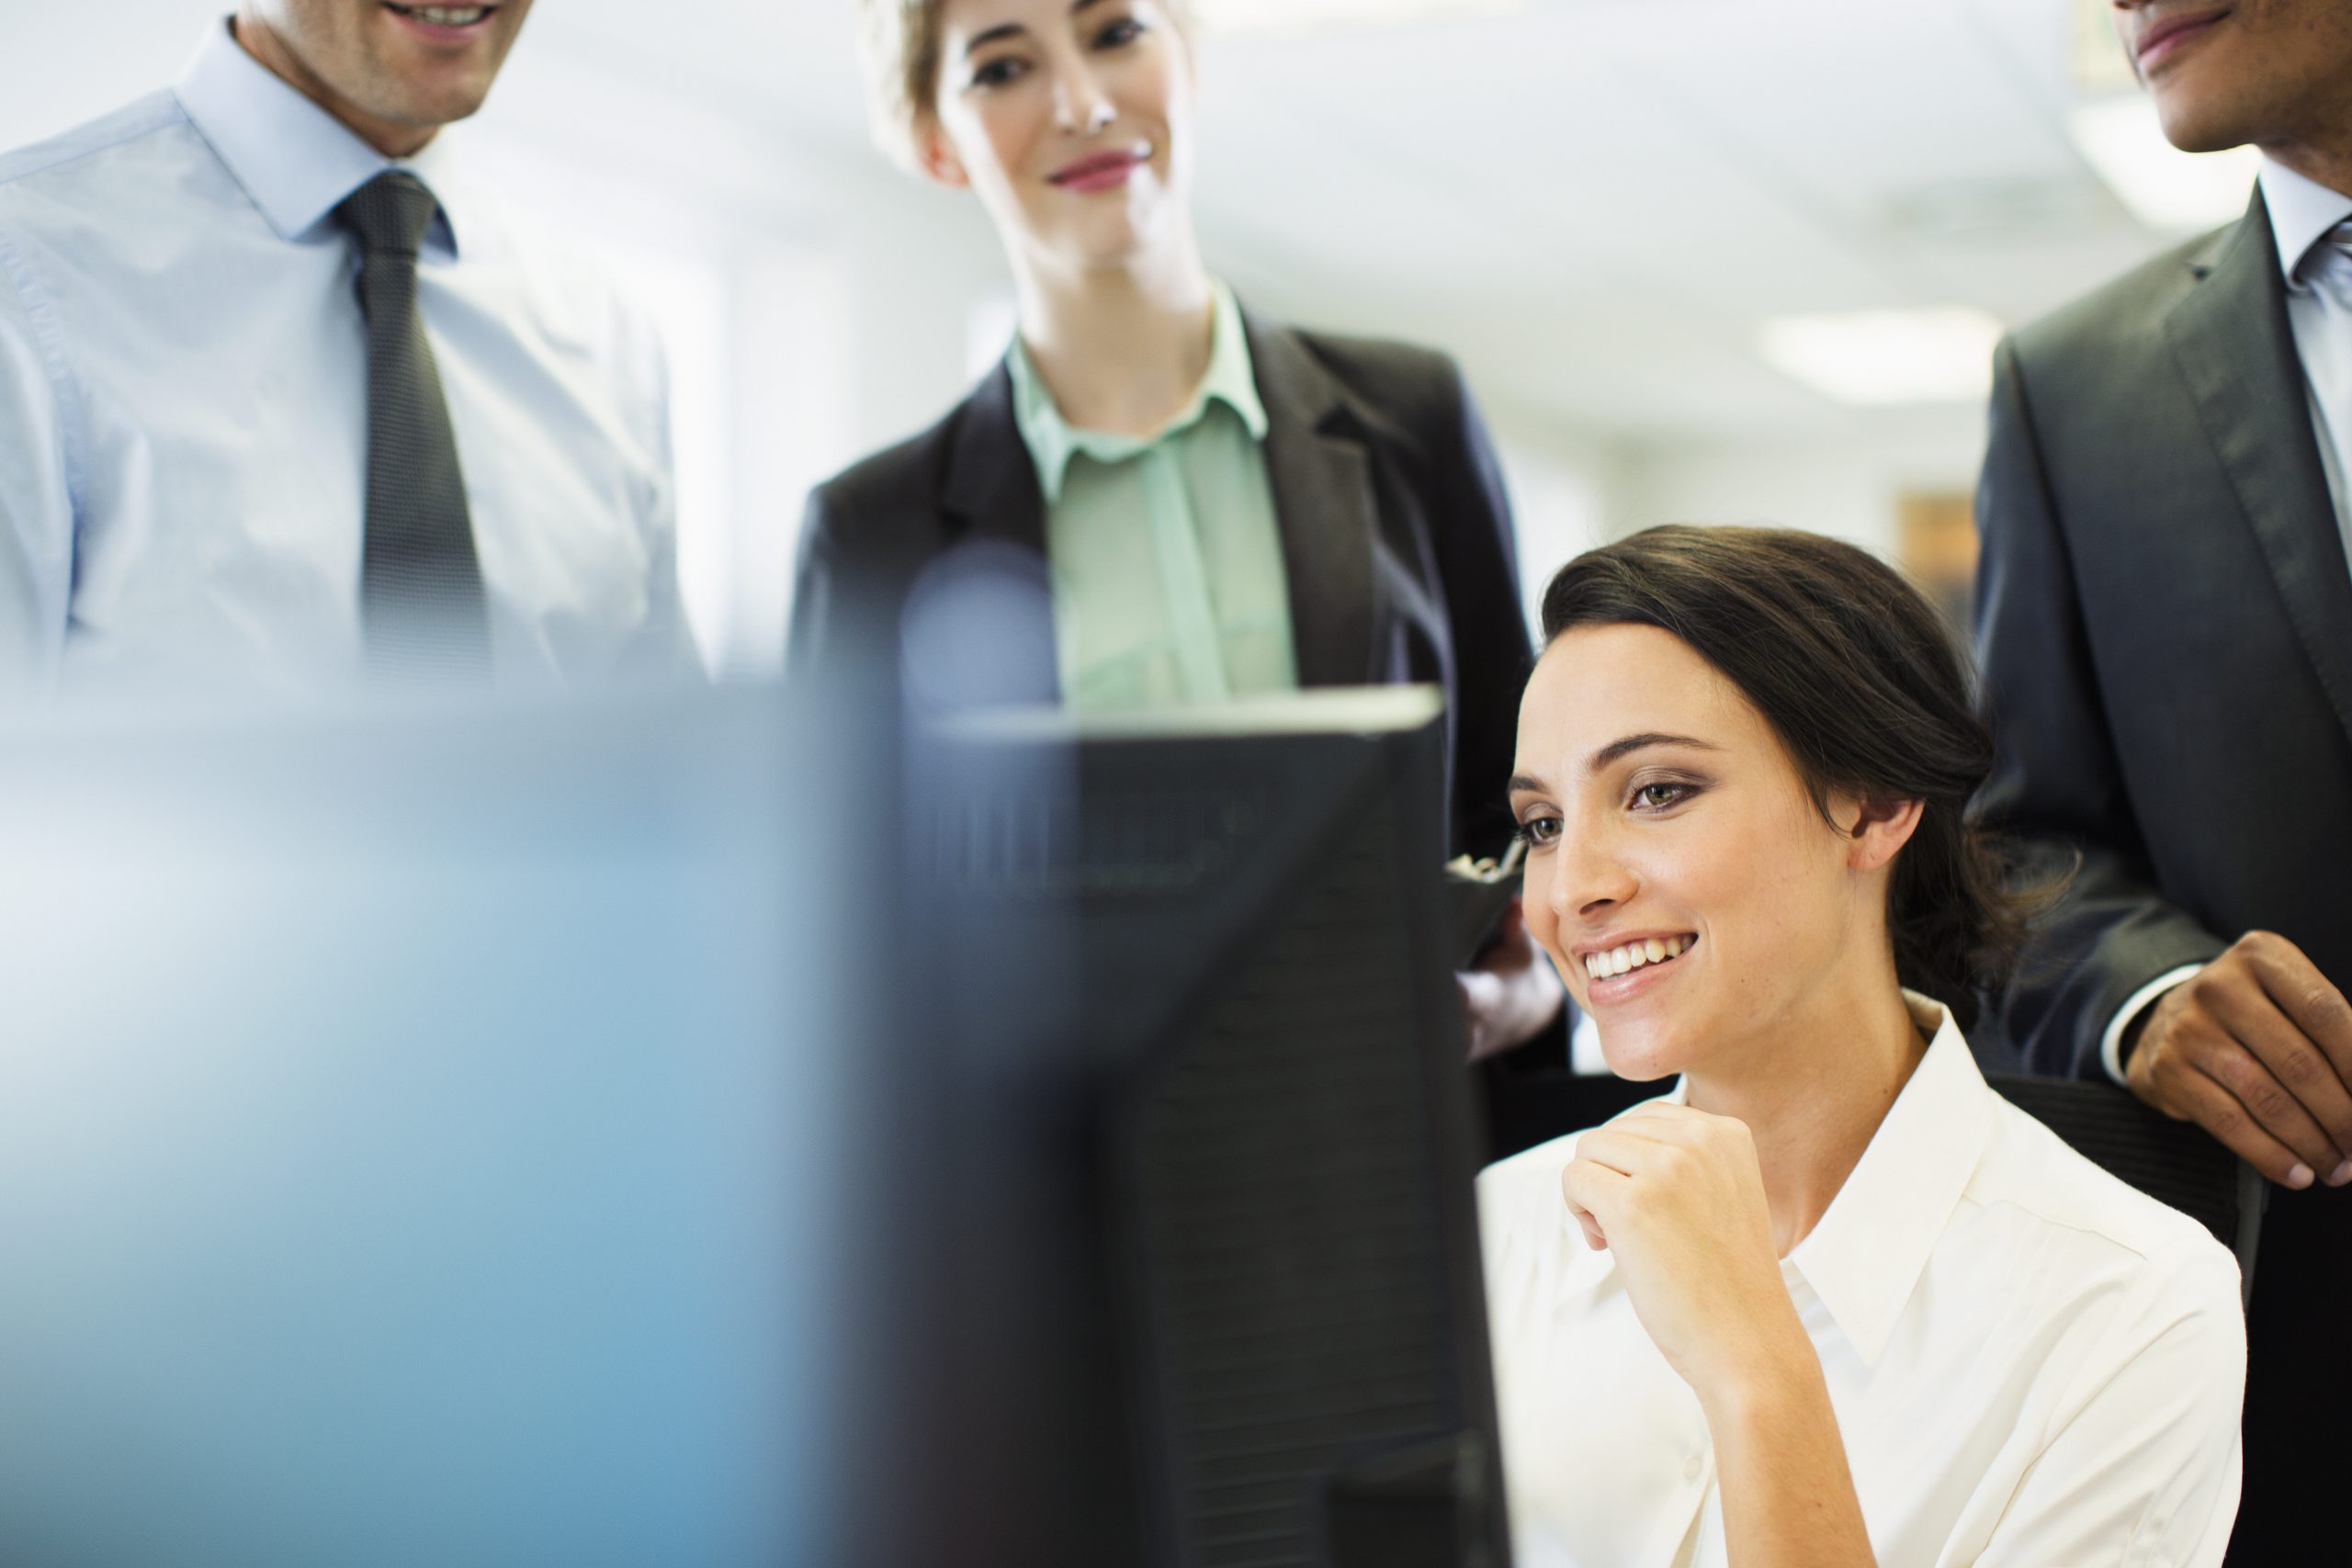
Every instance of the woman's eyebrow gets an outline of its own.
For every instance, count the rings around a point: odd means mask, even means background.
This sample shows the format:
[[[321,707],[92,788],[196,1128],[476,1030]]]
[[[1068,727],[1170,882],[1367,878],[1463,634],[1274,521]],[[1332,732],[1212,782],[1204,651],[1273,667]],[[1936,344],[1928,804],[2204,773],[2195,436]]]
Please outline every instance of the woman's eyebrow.
[[[966,40],[961,52],[966,59],[983,47],[1025,34],[1026,28],[1019,22],[1009,22],[988,29]]]
[[[1019,22],[1009,22],[986,30],[967,40],[961,51],[966,58],[985,46],[1025,34],[1026,28]],[[1075,0],[1070,14],[1076,17],[1104,2],[1104,0]]]
[[[1541,780],[1528,774],[1516,774],[1510,780],[1507,787],[1507,794],[1529,793],[1543,794],[1547,792],[1547,785]]]
[[[1713,744],[1693,737],[1654,732],[1645,732],[1623,738],[1594,753],[1588,764],[1589,771],[1596,773],[1634,752],[1655,747],[1672,747],[1713,751],[1722,750]]]

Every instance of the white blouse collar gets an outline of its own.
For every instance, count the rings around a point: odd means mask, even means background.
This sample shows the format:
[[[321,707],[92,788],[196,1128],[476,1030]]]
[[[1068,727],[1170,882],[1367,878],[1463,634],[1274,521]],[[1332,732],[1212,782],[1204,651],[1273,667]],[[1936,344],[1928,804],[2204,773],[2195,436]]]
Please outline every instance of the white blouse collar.
[[[1857,1165],[1814,1230],[1782,1261],[1807,1281],[1864,1364],[1875,1364],[1967,1185],[1978,1168],[1993,1123],[1994,1096],[1949,1008],[1907,989],[1904,995],[1917,1026],[1930,1038],[1928,1050],[1888,1111]],[[1593,1255],[1602,1266],[1587,1282],[1596,1284],[1614,1269],[1612,1254]],[[1679,1079],[1665,1100],[1687,1104],[1688,1079]]]

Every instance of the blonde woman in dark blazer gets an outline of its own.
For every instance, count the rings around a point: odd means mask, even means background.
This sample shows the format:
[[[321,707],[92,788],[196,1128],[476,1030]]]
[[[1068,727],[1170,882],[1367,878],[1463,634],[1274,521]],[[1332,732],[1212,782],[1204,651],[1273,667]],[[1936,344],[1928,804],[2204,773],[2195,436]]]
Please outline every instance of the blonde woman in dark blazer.
[[[1018,290],[1020,333],[1001,364],[934,428],[856,466],[814,492],[804,534],[791,647],[799,671],[847,657],[862,626],[890,627],[915,685],[951,701],[1062,701],[1084,711],[1209,703],[1309,687],[1430,682],[1447,696],[1453,761],[1453,836],[1457,851],[1498,855],[1511,832],[1505,799],[1520,689],[1531,662],[1507,502],[1487,434],[1455,366],[1428,349],[1300,332],[1245,310],[1203,263],[1188,201],[1193,149],[1194,40],[1180,0],[861,0],[878,121],[903,161],[941,184],[974,191],[998,231]],[[1560,988],[1515,918],[1464,987],[1478,1055],[1518,1045],[1558,1017]],[[938,642],[929,630],[937,583],[989,576],[986,635]]]

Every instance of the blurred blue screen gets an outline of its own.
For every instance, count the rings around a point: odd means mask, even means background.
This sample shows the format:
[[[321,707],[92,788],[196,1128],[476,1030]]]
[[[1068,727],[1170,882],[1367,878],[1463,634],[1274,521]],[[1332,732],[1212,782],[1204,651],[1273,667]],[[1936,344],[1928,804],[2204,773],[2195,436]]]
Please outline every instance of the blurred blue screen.
[[[579,710],[413,712],[302,719],[49,724],[0,738],[0,1562],[85,1567],[820,1562],[840,1523],[836,1438],[856,1367],[862,1057],[849,1023],[864,944],[842,901],[870,843],[811,724],[775,692],[734,690]]]

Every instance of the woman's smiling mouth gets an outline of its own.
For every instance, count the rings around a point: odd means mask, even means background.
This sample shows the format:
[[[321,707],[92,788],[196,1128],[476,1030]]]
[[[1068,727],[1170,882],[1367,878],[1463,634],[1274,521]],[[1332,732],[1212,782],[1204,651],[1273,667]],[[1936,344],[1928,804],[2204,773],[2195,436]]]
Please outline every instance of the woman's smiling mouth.
[[[1150,148],[1146,143],[1135,147],[1104,152],[1080,160],[1050,175],[1048,182],[1062,188],[1091,194],[1125,185],[1136,170],[1149,163]]]
[[[1581,957],[1589,977],[1598,982],[1639,969],[1673,962],[1697,942],[1696,935],[1680,935],[1634,939],[1608,949],[1586,953]]]

